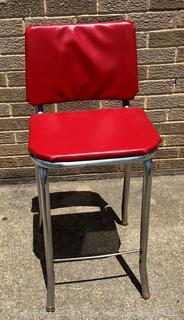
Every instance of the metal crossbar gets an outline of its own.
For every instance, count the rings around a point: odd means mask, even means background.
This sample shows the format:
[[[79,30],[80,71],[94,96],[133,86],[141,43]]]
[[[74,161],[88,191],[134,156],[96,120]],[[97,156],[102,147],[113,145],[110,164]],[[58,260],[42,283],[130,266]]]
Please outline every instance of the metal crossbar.
[[[54,263],[66,262],[73,261],[78,261],[87,260],[98,259],[112,257],[112,256],[125,255],[135,253],[140,253],[140,249],[135,249],[131,250],[123,251],[119,252],[106,254],[100,255],[89,256],[79,257],[68,258],[54,259],[53,260]]]

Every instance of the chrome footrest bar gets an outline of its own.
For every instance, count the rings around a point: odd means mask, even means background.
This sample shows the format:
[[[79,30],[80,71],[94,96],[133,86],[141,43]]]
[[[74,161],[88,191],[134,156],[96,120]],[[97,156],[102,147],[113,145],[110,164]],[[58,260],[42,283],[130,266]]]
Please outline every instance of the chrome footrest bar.
[[[123,251],[119,252],[106,254],[100,255],[89,256],[79,257],[69,258],[53,259],[54,264],[55,263],[66,262],[73,261],[90,260],[95,259],[106,258],[114,256],[130,254],[135,253],[140,253],[140,249],[134,249],[132,250]]]

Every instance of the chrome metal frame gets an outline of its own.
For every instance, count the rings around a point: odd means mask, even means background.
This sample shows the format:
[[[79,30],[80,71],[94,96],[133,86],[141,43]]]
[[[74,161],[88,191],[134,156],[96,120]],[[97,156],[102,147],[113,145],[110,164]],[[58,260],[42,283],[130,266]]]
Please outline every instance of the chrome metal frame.
[[[105,254],[101,255],[85,256],[80,257],[68,258],[54,259],[53,262],[55,263],[66,262],[73,261],[77,261],[90,260],[106,258],[114,256],[123,255],[125,255],[135,253],[140,253],[140,249],[131,249],[133,250],[129,250],[113,253]]]
[[[147,258],[148,237],[149,223],[150,204],[151,198],[152,173],[152,159],[150,159],[144,162],[144,175],[143,179],[142,198],[141,219],[140,241],[140,256],[139,265],[140,275],[142,287],[142,295],[144,299],[148,299],[150,296],[148,281],[147,270],[146,266]]]
[[[105,165],[126,164],[145,161],[151,159],[155,154],[157,150],[153,150],[155,151],[149,153],[145,155],[119,158],[115,158],[92,160],[72,161],[55,162],[51,162],[37,158],[30,154],[31,158],[35,164],[36,165],[44,168],[51,169],[67,168],[78,167],[84,167],[94,165],[92,166],[99,165]]]
[[[122,225],[126,226],[127,224],[128,226],[128,204],[129,196],[130,182],[131,168],[131,164],[126,164],[125,168],[124,177],[123,193],[122,202]]]
[[[53,253],[52,230],[51,222],[50,205],[49,186],[48,181],[48,170],[45,168],[38,167],[38,181],[40,194],[39,195],[39,204],[41,205],[40,212],[42,216],[43,222],[43,231],[44,237],[45,255],[46,264],[47,276],[47,299],[46,310],[49,312],[53,312],[55,309],[54,302],[55,280],[54,266],[53,259]]]
[[[54,270],[54,263],[69,261],[78,261],[82,260],[102,258],[139,252],[140,257],[139,262],[140,277],[142,286],[142,298],[147,299],[150,297],[147,272],[146,264],[147,260],[148,232],[151,191],[152,171],[152,158],[156,151],[141,156],[136,156],[120,158],[102,159],[94,160],[63,162],[51,162],[39,159],[31,155],[31,157],[36,167],[36,175],[38,191],[39,205],[40,217],[39,222],[39,226],[43,226],[45,253],[47,276],[47,300],[46,309],[49,313],[55,311],[54,300],[55,279]],[[122,204],[122,225],[128,225],[128,202],[130,182],[131,164],[140,161],[144,162],[144,172],[142,194],[141,224],[140,237],[140,249],[134,249],[127,251],[95,256],[82,257],[63,259],[53,259],[52,227],[51,224],[50,201],[48,177],[48,169],[57,168],[81,167],[93,165],[108,165],[124,163],[125,165],[125,171]],[[43,112],[43,106],[38,106],[37,111],[38,113]]]

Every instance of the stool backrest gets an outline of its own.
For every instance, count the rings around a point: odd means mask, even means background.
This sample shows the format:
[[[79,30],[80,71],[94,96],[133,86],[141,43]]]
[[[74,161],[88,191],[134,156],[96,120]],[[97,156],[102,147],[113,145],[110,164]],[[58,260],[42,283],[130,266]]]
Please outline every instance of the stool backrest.
[[[116,22],[107,22],[80,24],[34,26],[28,27],[26,31],[26,91],[27,101],[33,105],[80,100],[118,99],[125,100],[133,99],[138,92],[137,59],[135,29],[133,23],[126,21],[120,21]]]

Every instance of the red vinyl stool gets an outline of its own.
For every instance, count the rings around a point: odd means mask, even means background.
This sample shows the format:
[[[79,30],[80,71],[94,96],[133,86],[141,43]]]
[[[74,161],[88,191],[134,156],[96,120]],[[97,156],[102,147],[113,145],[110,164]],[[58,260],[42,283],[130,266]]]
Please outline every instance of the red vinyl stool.
[[[27,101],[36,107],[36,114],[32,115],[30,119],[29,152],[35,164],[36,168],[40,214],[40,226],[43,221],[43,228],[47,275],[47,311],[54,311],[54,290],[55,286],[53,253],[52,234],[48,180],[48,168],[69,168],[74,167],[115,164],[122,163],[126,165],[124,180],[122,207],[122,224],[127,225],[128,204],[131,164],[140,161],[144,163],[140,241],[140,259],[139,264],[143,298],[147,299],[150,295],[149,290],[146,265],[152,172],[152,158],[160,142],[160,137],[142,108],[129,107],[129,100],[133,99],[138,92],[137,61],[136,39],[134,25],[126,20],[116,22],[107,22],[80,24],[32,26],[26,29],[26,87]],[[49,113],[43,115],[43,105],[52,103],[85,100],[122,99],[122,108],[73,112]],[[119,255],[128,252],[118,252],[113,255]],[[83,259],[91,259],[96,257],[90,256]]]

